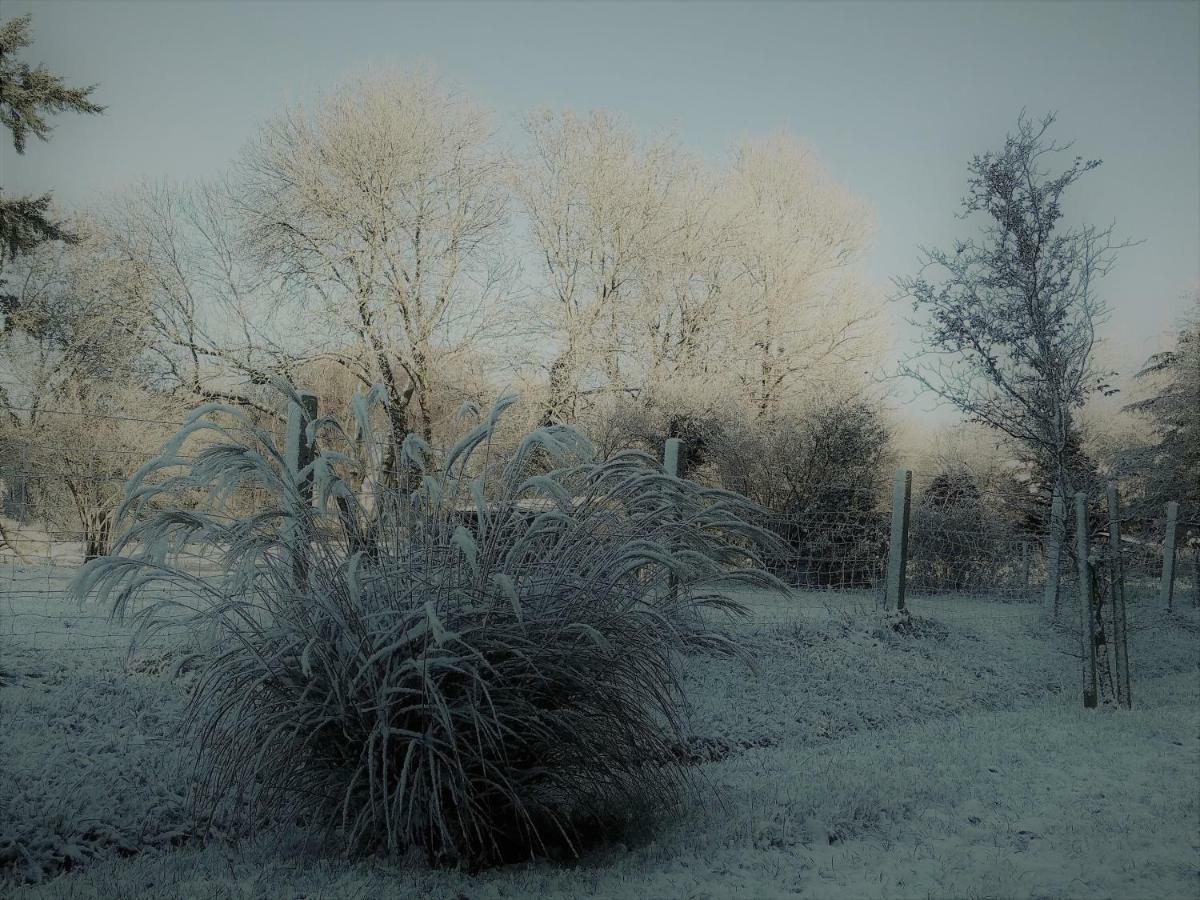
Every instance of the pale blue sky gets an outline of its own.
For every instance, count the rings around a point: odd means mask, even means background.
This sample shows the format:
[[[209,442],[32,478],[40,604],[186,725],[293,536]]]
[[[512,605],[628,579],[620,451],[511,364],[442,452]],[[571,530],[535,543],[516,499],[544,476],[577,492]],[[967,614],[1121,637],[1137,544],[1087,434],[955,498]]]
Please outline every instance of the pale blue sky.
[[[875,208],[878,225],[868,269],[880,283],[916,267],[918,243],[947,247],[966,226],[954,218],[971,154],[999,145],[1020,110],[1060,112],[1055,136],[1076,141],[1077,152],[1106,162],[1074,190],[1072,214],[1100,224],[1116,219],[1119,234],[1146,240],[1125,252],[1101,289],[1113,308],[1110,356],[1125,372],[1162,344],[1184,307],[1183,295],[1200,284],[1200,2],[986,2],[560,3],[225,2],[4,1],[2,16],[34,13],[35,44],[30,55],[78,82],[100,82],[95,98],[110,107],[103,117],[60,116],[51,144],[32,143],[23,159],[4,146],[2,185],[8,192],[54,189],[60,202],[85,205],[144,176],[188,179],[220,171],[261,122],[287,101],[305,98],[365,68],[427,61],[493,109],[506,129],[532,107],[610,108],[647,132],[669,126],[688,144],[716,159],[738,137],[785,128],[812,141],[835,174]]]

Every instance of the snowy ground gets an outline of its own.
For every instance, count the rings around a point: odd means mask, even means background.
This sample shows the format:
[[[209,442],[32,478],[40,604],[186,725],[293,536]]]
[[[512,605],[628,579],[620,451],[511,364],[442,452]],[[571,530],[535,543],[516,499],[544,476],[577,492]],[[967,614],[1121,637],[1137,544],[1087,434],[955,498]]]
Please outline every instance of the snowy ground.
[[[269,835],[237,845],[192,842],[184,800],[191,786],[187,750],[174,735],[189,676],[173,677],[163,652],[151,646],[126,657],[127,636],[98,610],[73,607],[58,598],[68,570],[16,570],[0,588],[0,877],[43,875],[42,884],[0,885],[16,897],[394,897],[477,898],[508,897],[1048,897],[1191,898],[1200,890],[1200,621],[1189,607],[1169,617],[1142,605],[1132,609],[1133,712],[1080,710],[1075,634],[1048,626],[1036,606],[968,598],[912,599],[922,629],[914,636],[896,635],[876,611],[872,595],[750,596],[754,622],[734,626],[755,668],[727,660],[689,660],[691,746],[715,799],[658,812],[621,845],[594,852],[578,863],[512,866],[478,876],[427,870],[417,863],[379,860],[353,863],[314,856],[297,835]]]

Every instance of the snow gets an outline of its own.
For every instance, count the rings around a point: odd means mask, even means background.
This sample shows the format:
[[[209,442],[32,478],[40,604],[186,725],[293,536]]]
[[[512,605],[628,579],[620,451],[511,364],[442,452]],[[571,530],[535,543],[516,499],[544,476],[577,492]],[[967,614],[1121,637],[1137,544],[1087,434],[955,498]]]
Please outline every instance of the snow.
[[[619,844],[591,852],[575,864],[538,862],[481,873],[431,871],[415,860],[348,861],[315,853],[298,832],[269,833],[238,844],[193,842],[183,800],[190,786],[189,750],[174,734],[189,676],[172,677],[165,647],[146,647],[126,657],[128,629],[57,597],[68,570],[30,571],[0,589],[0,840],[0,873],[46,874],[42,884],[6,885],[14,897],[526,897],[831,897],[1196,897],[1200,884],[1200,621],[1192,608],[1168,615],[1140,605],[1130,611],[1134,710],[1081,709],[1075,633],[1047,625],[1036,606],[969,598],[912,599],[918,634],[898,635],[870,598],[820,594],[749,597],[755,621],[731,626],[747,653],[744,661],[695,657],[686,663],[691,746],[712,796],[640,816]]]

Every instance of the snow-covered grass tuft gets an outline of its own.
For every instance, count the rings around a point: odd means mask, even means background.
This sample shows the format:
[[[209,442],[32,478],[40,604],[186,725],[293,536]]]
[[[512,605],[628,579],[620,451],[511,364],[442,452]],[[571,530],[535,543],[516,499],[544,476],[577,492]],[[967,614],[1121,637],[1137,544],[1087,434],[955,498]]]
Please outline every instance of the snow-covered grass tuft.
[[[160,457],[134,476],[121,516],[128,526],[112,554],[83,568],[74,590],[110,601],[119,615],[147,590],[168,588],[171,598],[150,603],[139,615],[144,630],[184,622],[209,637],[186,718],[201,756],[200,813],[249,809],[248,825],[298,824],[319,829],[352,850],[422,851],[430,862],[481,865],[563,849],[574,854],[604,823],[624,819],[634,806],[669,805],[696,783],[681,746],[680,651],[736,652],[736,643],[714,629],[704,611],[739,612],[730,590],[776,586],[749,549],[768,537],[745,521],[746,501],[666,475],[653,459],[631,451],[598,463],[580,435],[564,427],[536,430],[505,460],[491,448],[504,400],[443,456],[411,435],[382,468],[371,428],[374,394],[356,405],[352,427],[327,418],[309,424],[304,438],[321,448],[311,466],[293,473],[270,436],[237,410],[213,406],[198,411]],[[216,573],[200,577],[175,560],[186,550],[218,561]],[[225,501],[248,489],[269,500],[254,512],[237,516]],[[178,451],[196,433],[211,440],[186,459]],[[315,503],[300,485],[313,481]]]

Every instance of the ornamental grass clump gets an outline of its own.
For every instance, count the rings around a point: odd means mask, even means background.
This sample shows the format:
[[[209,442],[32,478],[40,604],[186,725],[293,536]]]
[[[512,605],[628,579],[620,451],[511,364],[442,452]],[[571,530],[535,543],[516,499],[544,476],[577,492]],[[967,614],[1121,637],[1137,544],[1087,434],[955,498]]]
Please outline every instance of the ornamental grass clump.
[[[499,403],[443,455],[412,435],[392,449],[374,434],[379,394],[356,399],[352,428],[326,417],[308,423],[303,436],[316,456],[295,473],[268,433],[238,410],[211,405],[198,410],[160,455],[133,478],[120,514],[125,529],[112,555],[85,566],[75,590],[109,600],[116,615],[137,614],[144,630],[184,620],[207,640],[188,715],[203,771],[198,813],[245,808],[248,825],[300,823],[319,827],[350,851],[423,851],[432,863],[482,865],[545,853],[578,852],[591,827],[637,802],[672,803],[697,783],[681,749],[679,655],[690,651],[736,652],[712,613],[739,614],[730,589],[776,585],[760,568],[754,547],[770,537],[747,522],[748,501],[667,475],[652,457],[629,451],[598,462],[584,438],[565,426],[536,429],[505,454],[497,450],[497,422],[512,398]],[[269,499],[252,513],[231,516],[229,500],[248,491]],[[183,561],[198,554],[216,561],[213,575],[196,576]],[[208,440],[188,457],[179,451],[200,434]],[[130,605],[148,590],[160,599]]]

